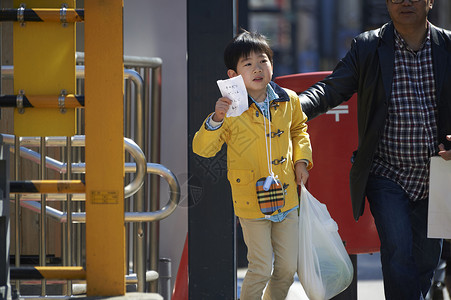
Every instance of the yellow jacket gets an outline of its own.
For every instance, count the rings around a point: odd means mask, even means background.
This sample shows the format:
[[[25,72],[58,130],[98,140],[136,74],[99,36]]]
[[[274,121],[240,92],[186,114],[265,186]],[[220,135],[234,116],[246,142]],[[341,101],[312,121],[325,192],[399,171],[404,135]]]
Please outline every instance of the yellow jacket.
[[[231,186],[235,214],[239,217],[251,219],[261,218],[265,216],[259,209],[256,190],[256,181],[269,175],[263,115],[258,107],[249,99],[249,109],[237,117],[226,117],[221,127],[216,130],[208,130],[205,124],[208,118],[204,122],[200,129],[195,135],[193,141],[193,152],[203,157],[213,157],[220,151],[223,143],[227,143],[227,159],[228,179]],[[286,211],[298,205],[297,186],[295,181],[294,162],[303,159],[309,160],[308,169],[312,168],[312,151],[306,124],[307,118],[301,108],[297,94],[291,90],[283,89],[273,82],[269,83],[279,98],[270,102],[271,124],[271,145],[272,155],[271,159],[273,172],[286,187],[285,206],[274,214]],[[268,132],[268,122],[266,118],[266,124]]]

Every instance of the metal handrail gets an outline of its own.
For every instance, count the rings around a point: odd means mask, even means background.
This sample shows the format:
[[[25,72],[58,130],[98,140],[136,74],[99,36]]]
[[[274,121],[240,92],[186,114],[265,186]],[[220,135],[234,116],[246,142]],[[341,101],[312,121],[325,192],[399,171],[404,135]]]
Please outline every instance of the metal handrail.
[[[150,222],[162,220],[170,215],[176,208],[180,199],[180,186],[176,177],[171,171],[162,165],[153,163],[147,163],[147,172],[158,175],[166,179],[170,188],[170,196],[166,205],[158,211],[150,212],[125,212],[125,222]],[[46,215],[62,223],[67,222],[67,213],[58,210],[52,207],[46,206]],[[25,208],[27,208],[37,213],[41,213],[41,205],[38,201],[21,201],[20,205]],[[86,219],[86,212],[72,212],[72,219],[73,223],[85,223]]]
[[[11,65],[2,65],[1,68],[1,74],[2,78],[7,79],[12,79],[14,74],[14,67]]]
[[[132,139],[124,138],[124,147],[132,156],[137,163],[128,163],[128,171],[132,172],[137,171],[134,181],[124,188],[124,195],[126,199],[128,194],[133,195],[142,185],[144,181],[146,172],[158,175],[164,178],[168,182],[170,189],[170,198],[166,206],[155,212],[126,212],[125,217],[125,222],[151,222],[160,220],[166,218],[174,211],[178,204],[180,199],[180,187],[176,176],[168,169],[162,165],[154,163],[146,163],[144,154]],[[61,147],[66,145],[67,141],[66,137],[46,137],[46,145],[50,147]],[[61,222],[66,222],[66,214],[48,206],[45,212]],[[46,156],[46,165],[50,164],[58,167],[56,168],[61,172],[66,172],[66,164],[50,158]],[[38,146],[40,142],[40,137],[21,137],[21,143],[31,146]],[[85,146],[85,136],[78,135],[71,137],[72,146],[81,147]],[[21,146],[21,156],[22,154],[22,148],[29,150],[23,152],[27,158],[32,157],[34,162],[40,163],[40,154]],[[32,209],[33,211],[40,212],[41,207],[40,203],[29,200],[24,202],[22,206]],[[72,213],[73,222],[83,223],[85,219],[85,213]],[[14,144],[15,136],[7,134],[1,134],[5,144]],[[80,163],[78,165],[79,171],[84,172],[86,164]]]
[[[135,178],[128,185],[124,187],[124,197],[127,198],[135,194],[143,185],[147,171],[147,163],[144,154],[138,145],[132,140],[128,138],[124,138],[124,149],[129,152],[135,160],[136,174]],[[40,154],[25,147],[20,147],[20,152],[21,156],[39,164],[41,161],[41,156]],[[67,168],[66,164],[49,157],[46,157],[45,162],[46,166],[51,166],[51,169],[55,170],[61,173],[65,173]],[[61,147],[66,146],[67,142],[66,137],[46,137],[46,145],[50,147]],[[39,137],[20,137],[21,143],[30,146],[39,146]],[[85,136],[78,135],[71,137],[72,146],[79,147],[85,147]],[[3,141],[7,144],[13,145],[15,139],[14,135],[6,134],[1,134],[3,137]],[[74,172],[76,168],[80,173],[84,173],[85,169],[85,164],[71,164]],[[11,151],[14,151],[14,147],[11,147]]]
[[[136,67],[157,68],[162,66],[162,59],[157,57],[146,57],[130,56],[124,55],[124,64],[131,65],[135,66]],[[76,63],[84,63],[84,56],[85,56],[84,52],[76,52]]]
[[[161,119],[160,115],[161,103],[161,72],[162,62],[161,58],[155,58],[132,56],[124,56],[124,66],[128,69],[124,69],[124,78],[135,84],[134,96],[135,110],[135,132],[134,139],[138,145],[144,152],[151,162],[160,163],[160,143]],[[145,197],[149,196],[150,202],[150,206],[149,210],[157,211],[159,209],[160,187],[158,176],[152,176],[149,182],[145,182],[145,189],[141,187],[134,197],[135,211],[143,211],[145,206]],[[139,221],[134,227],[134,233],[137,251],[136,252],[137,261],[133,261],[133,265],[138,267],[136,271],[139,279],[138,286],[138,291],[144,292],[145,287],[143,279],[145,270],[143,266],[147,264],[145,250],[145,242],[146,243],[139,232],[143,231],[142,225]],[[158,222],[152,222],[149,226],[149,236],[147,237],[152,245],[159,245]],[[148,259],[151,269],[158,269],[158,252],[159,246],[151,247]],[[14,77],[14,66],[2,66],[2,78],[9,79]],[[76,68],[76,76],[78,80],[84,78],[84,66],[77,65]],[[84,64],[84,52],[76,52],[76,64]],[[151,82],[152,88],[149,94],[145,91],[148,83],[149,70],[151,70]],[[73,167],[72,173],[78,173],[83,164],[72,164],[68,167]],[[83,200],[84,195],[80,194],[71,195],[73,201],[78,201]],[[53,195],[49,194],[45,199],[51,201],[54,199],[59,199],[59,195]],[[139,72],[134,71],[134,68],[141,68],[144,73],[144,81]],[[126,172],[135,166],[126,163],[125,168]],[[144,132],[143,128],[152,128],[149,136]],[[20,195],[20,198],[24,200],[31,199],[28,195]],[[156,284],[151,284],[151,290],[156,292]],[[42,165],[47,165],[48,161],[46,158]],[[23,152],[18,150],[18,157]],[[150,195],[143,194],[152,191]],[[19,205],[21,201],[17,201],[16,205]],[[152,115],[148,117],[149,110]],[[149,96],[154,100],[150,101]],[[150,145],[148,138],[150,136]],[[146,117],[142,116],[146,113]],[[81,257],[77,260],[81,261]]]
[[[13,79],[14,77],[14,66],[7,65],[3,65],[5,66],[2,66],[2,78],[7,79]],[[136,82],[139,82],[141,77],[135,70],[129,69],[124,69],[124,75],[126,79],[130,79]],[[85,66],[81,65],[76,65],[75,68],[75,76],[78,78],[84,78],[85,74]],[[140,64],[145,65],[146,60],[142,60],[142,62],[137,64]],[[152,62],[152,64],[159,65],[158,63]],[[137,89],[137,91],[141,89],[139,85]],[[139,59],[138,62],[140,61]],[[161,61],[160,64],[161,66]]]

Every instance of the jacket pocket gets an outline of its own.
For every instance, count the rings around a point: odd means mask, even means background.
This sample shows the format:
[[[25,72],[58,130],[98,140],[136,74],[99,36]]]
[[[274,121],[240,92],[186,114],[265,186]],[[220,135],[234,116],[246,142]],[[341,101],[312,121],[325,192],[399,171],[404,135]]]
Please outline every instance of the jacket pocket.
[[[245,196],[255,196],[255,178],[254,171],[250,170],[228,170],[228,179],[230,183],[232,190],[232,194],[234,198],[235,203],[240,197]]]
[[[228,179],[232,185],[244,186],[250,183],[253,183],[254,179],[254,172],[251,170],[229,170],[228,173]]]

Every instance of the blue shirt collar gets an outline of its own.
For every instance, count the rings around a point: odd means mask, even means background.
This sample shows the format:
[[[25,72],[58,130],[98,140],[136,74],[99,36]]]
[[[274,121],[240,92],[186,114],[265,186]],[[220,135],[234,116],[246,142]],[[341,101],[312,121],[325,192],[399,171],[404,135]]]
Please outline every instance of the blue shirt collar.
[[[272,88],[270,84],[268,84],[266,88],[266,97],[264,101],[260,103],[266,102],[264,103],[268,103],[274,100],[279,99],[279,97],[275,92],[273,88]],[[258,104],[250,95],[249,97],[254,103]]]
[[[267,89],[267,97],[269,97],[268,102],[275,101],[279,102],[290,101],[290,99],[286,91],[278,85],[272,81],[268,84]],[[253,104],[251,103],[256,103],[249,95],[248,98],[248,103],[249,107]]]

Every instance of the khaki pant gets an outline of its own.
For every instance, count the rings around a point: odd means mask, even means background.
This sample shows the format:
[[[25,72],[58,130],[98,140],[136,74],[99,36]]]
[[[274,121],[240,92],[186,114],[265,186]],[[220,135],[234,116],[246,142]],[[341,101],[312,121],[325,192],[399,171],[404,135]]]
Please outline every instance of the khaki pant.
[[[293,282],[295,273],[297,269],[298,245],[298,212],[295,210],[288,214],[286,218],[281,222],[272,222],[268,220],[240,219],[241,226],[243,231],[244,240],[247,246],[248,252],[247,258],[249,263],[247,272],[243,281],[240,300],[260,300],[266,285],[268,283],[263,299],[266,300],[282,300],[286,298],[289,288]],[[274,269],[273,266],[273,252],[274,254]]]

